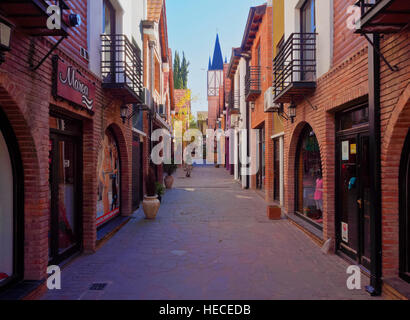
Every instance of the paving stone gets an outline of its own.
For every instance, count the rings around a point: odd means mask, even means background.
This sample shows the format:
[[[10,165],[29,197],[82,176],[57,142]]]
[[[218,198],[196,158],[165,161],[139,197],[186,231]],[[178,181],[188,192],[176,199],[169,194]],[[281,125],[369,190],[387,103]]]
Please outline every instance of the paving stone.
[[[286,220],[270,221],[266,218],[266,203],[252,190],[242,190],[224,168],[195,167],[191,179],[183,178],[181,170],[177,172],[174,189],[166,191],[156,221],[146,221],[141,209],[134,213],[131,220],[94,255],[83,255],[62,270],[62,291],[48,291],[42,299],[59,300],[99,300],[116,299],[120,300],[173,299],[316,299],[373,299],[364,290],[351,291],[346,288],[348,264],[338,256],[323,254],[318,246],[301,231]],[[110,283],[103,291],[93,292],[88,290],[91,284],[100,282]],[[362,276],[363,287],[369,280]]]

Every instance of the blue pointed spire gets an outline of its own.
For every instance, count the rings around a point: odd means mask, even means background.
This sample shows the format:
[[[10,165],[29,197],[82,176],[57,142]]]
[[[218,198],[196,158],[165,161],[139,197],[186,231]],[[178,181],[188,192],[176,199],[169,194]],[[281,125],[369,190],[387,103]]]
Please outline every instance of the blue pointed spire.
[[[212,70],[223,70],[223,58],[220,44],[219,39],[219,35],[217,34],[214,52],[212,63]]]
[[[211,57],[209,57],[209,61],[208,70],[212,70],[212,66]]]

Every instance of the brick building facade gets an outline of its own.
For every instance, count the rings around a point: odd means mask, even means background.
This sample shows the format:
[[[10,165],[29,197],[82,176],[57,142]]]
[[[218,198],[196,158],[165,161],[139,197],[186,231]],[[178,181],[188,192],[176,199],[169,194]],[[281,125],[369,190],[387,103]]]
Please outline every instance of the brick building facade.
[[[142,65],[134,65],[132,72],[136,72],[136,83],[122,80],[130,75],[117,66],[117,77],[113,77],[106,65],[107,58],[115,56],[111,49],[104,51],[104,37],[110,37],[110,41],[118,46],[127,46],[134,62],[141,60],[142,35],[137,33],[127,35],[117,28],[116,33],[109,29],[108,16],[115,21],[118,12],[127,21],[127,15],[134,14],[142,19],[145,15],[139,6],[128,8],[129,2],[113,5],[108,1],[92,2],[93,8],[88,7],[89,0],[74,0],[64,9],[62,29],[52,30],[47,28],[47,2],[29,2],[25,5],[4,2],[0,5],[1,17],[12,24],[10,51],[5,53],[5,60],[0,66],[0,106],[2,163],[6,165],[1,169],[8,178],[1,186],[2,201],[7,209],[2,212],[7,223],[2,231],[2,261],[0,267],[0,289],[8,297],[20,298],[44,282],[47,276],[47,267],[51,264],[59,264],[77,252],[94,253],[97,249],[98,243],[113,227],[105,228],[109,222],[118,225],[135,210],[144,193],[144,174],[134,180],[133,164],[149,158],[149,118],[146,111],[137,130],[135,124],[135,111],[145,102],[142,89]],[[173,98],[173,86],[168,86],[173,77],[160,74],[164,94],[158,104],[165,103],[165,119],[161,118],[158,123],[167,126]],[[158,7],[163,20],[161,41],[167,44],[165,2]],[[99,7],[104,14],[105,22],[102,30],[93,28],[101,25],[98,14],[89,17],[89,11],[99,12]],[[16,19],[22,10],[33,13],[38,18]],[[77,25],[68,19],[70,14],[80,15],[82,24]],[[134,146],[136,141],[143,150],[143,156],[136,157]],[[143,172],[147,173],[148,163],[136,165],[143,168]],[[135,193],[142,195],[135,203]],[[64,37],[60,45],[55,47],[56,42]],[[100,50],[92,51],[97,42]],[[169,58],[169,52],[166,48],[165,60]],[[153,117],[158,118],[158,111],[154,110]]]

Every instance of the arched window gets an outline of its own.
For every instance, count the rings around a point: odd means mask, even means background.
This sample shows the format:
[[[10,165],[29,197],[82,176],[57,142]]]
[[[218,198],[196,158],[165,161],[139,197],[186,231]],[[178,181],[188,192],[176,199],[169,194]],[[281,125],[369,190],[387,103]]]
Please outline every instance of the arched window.
[[[120,155],[117,142],[113,132],[110,128],[106,132],[98,156],[98,191],[97,214],[97,227],[100,227],[120,214],[120,179],[121,175],[120,160]]]
[[[6,117],[0,108],[0,206],[0,288],[13,281],[21,277],[23,264],[21,260],[21,256],[23,251],[23,224],[22,220],[23,204],[24,203],[22,193],[23,188],[21,159],[19,151],[17,147],[17,141]]]
[[[410,282],[410,131],[409,131],[403,150],[400,169],[400,189],[399,193],[400,197],[400,267],[400,276],[406,281]]]
[[[323,184],[322,169],[319,145],[315,134],[312,128],[308,124],[302,131],[299,140],[296,157],[296,194],[295,198],[296,202],[296,212],[309,220],[319,227],[323,226],[323,194],[324,196]]]

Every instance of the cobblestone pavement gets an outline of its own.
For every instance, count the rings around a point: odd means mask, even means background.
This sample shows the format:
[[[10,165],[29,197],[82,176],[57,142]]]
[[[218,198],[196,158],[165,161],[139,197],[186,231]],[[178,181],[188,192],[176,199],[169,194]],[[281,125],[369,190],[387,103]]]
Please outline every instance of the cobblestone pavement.
[[[272,222],[267,219],[265,203],[254,191],[243,190],[223,168],[217,169],[211,167],[196,167],[190,179],[184,178],[180,170],[175,177],[175,188],[166,192],[156,221],[146,221],[141,211],[137,211],[129,223],[93,255],[82,255],[62,270],[62,290],[48,291],[43,299],[82,299],[86,300],[107,299],[264,299],[372,299],[363,290],[351,291],[346,288],[346,271],[348,264],[338,256],[325,254],[301,231],[286,220]],[[88,290],[93,283],[107,283],[103,291]]]

